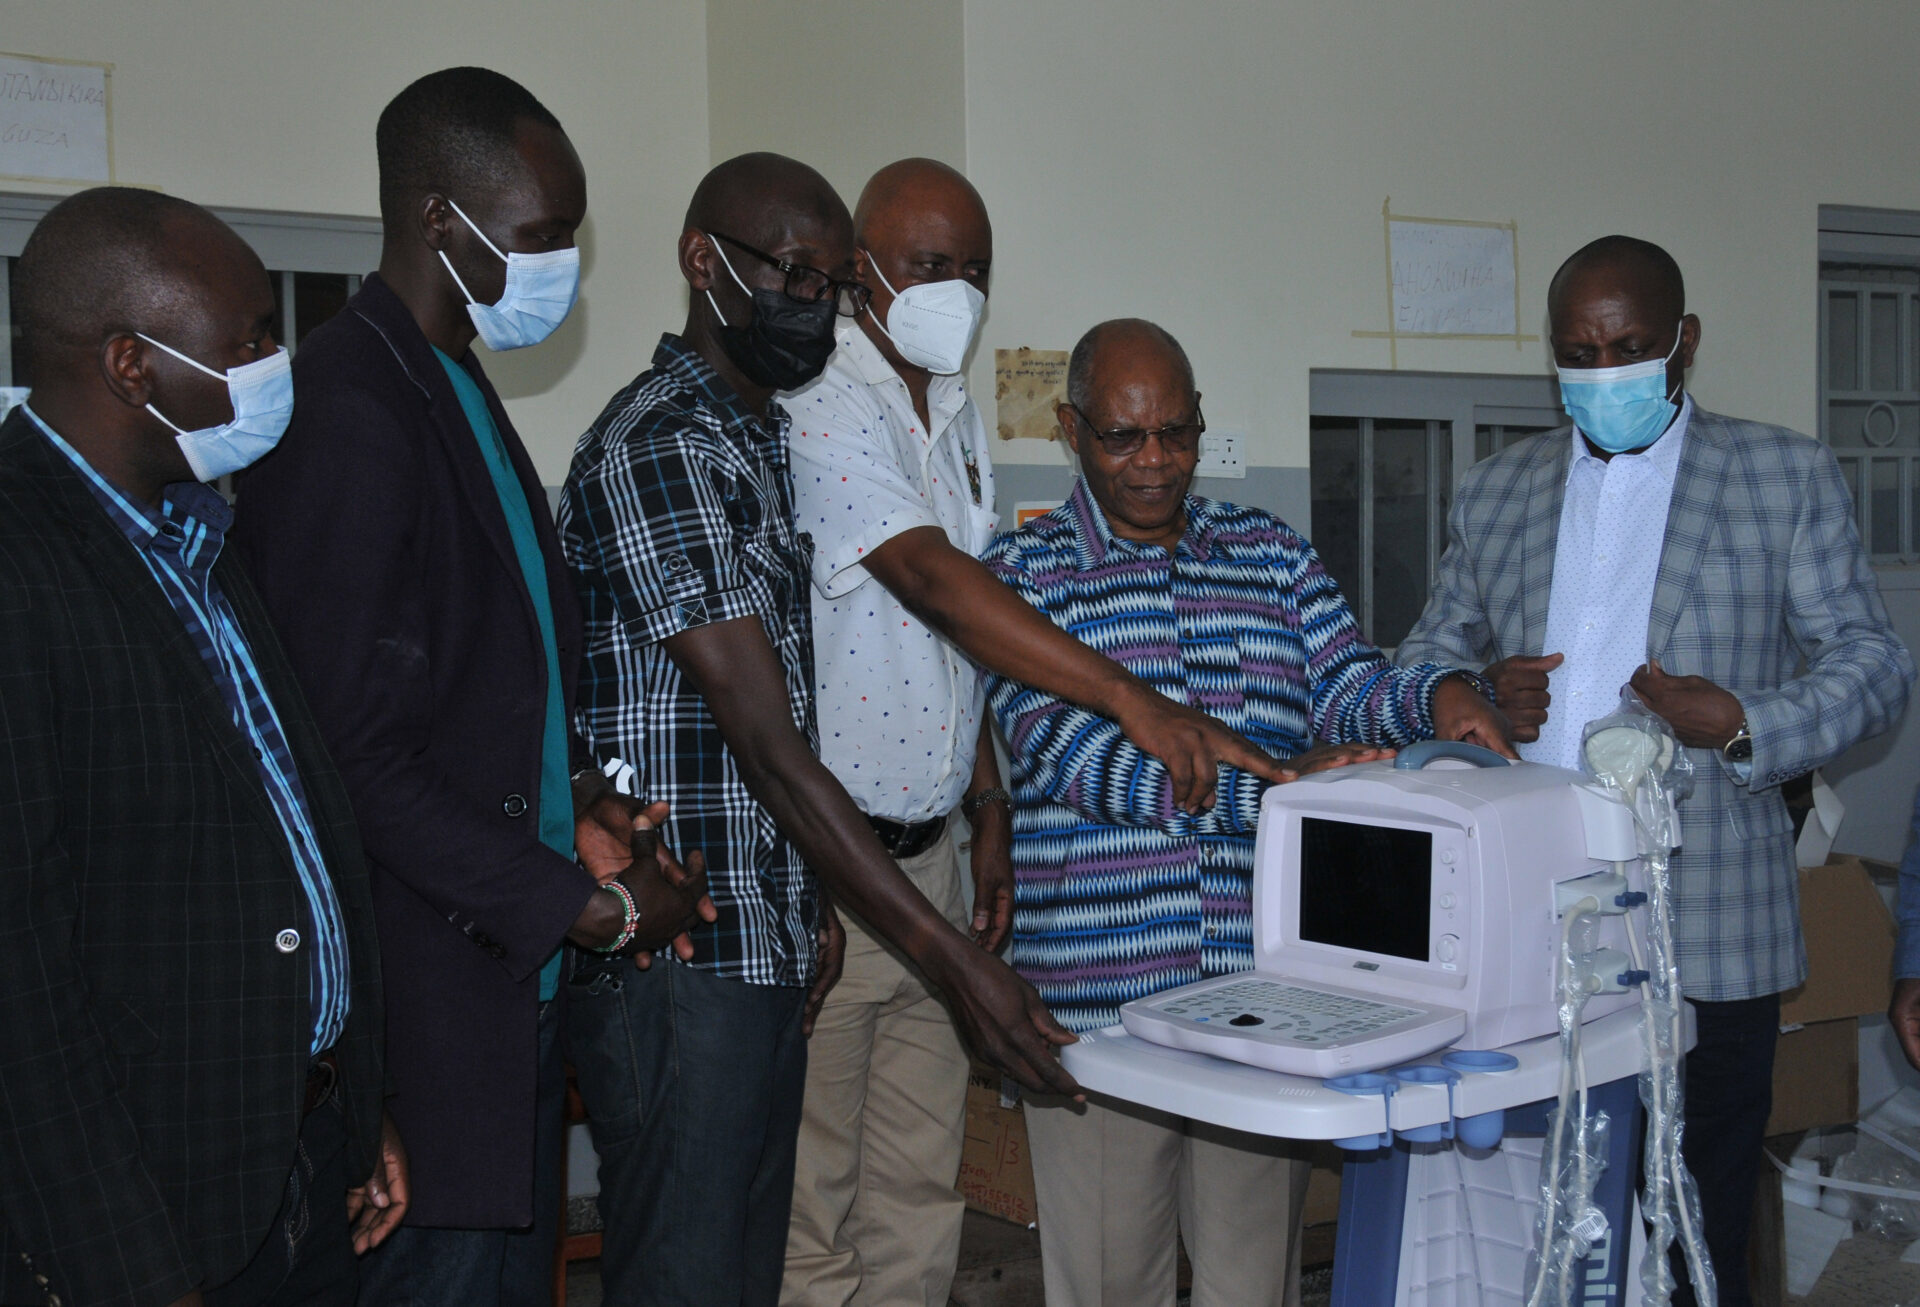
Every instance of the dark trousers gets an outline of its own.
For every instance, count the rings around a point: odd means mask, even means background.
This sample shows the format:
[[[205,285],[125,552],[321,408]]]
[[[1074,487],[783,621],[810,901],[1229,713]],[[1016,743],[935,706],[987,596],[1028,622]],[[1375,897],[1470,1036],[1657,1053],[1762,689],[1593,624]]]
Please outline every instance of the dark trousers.
[[[346,1217],[346,1124],[337,1096],[331,1095],[304,1118],[282,1202],[261,1248],[236,1278],[203,1293],[207,1307],[350,1307],[355,1302],[359,1272]]]
[[[1704,1237],[1715,1273],[1721,1307],[1749,1307],[1751,1300],[1747,1262],[1751,1221],[1766,1123],[1771,1112],[1771,1079],[1778,1036],[1779,998],[1778,994],[1726,1003],[1688,1000],[1696,1015],[1698,1042],[1684,1060],[1684,1129],[1681,1154],[1700,1192]],[[1691,1307],[1696,1302],[1676,1244],[1675,1270],[1680,1286],[1672,1299],[1676,1307]]]
[[[369,1307],[536,1307],[549,1301],[560,1214],[560,1167],[565,1138],[565,1070],[560,1002],[542,1004],[539,1019],[533,1226],[523,1229],[454,1229],[403,1225],[364,1259],[361,1303]]]
[[[774,1307],[779,1297],[794,1179],[794,1161],[806,1067],[806,1043],[799,1030],[805,990],[748,983],[659,959],[645,972],[626,960],[576,977],[569,989],[570,1049],[599,1157],[600,1208],[605,1224],[602,1276],[607,1307]]]

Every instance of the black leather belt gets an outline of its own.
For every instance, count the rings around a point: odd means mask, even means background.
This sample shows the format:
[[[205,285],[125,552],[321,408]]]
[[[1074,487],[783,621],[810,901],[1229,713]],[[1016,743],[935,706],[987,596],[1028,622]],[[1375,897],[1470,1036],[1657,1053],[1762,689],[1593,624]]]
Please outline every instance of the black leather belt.
[[[914,857],[932,847],[944,831],[947,821],[944,815],[924,822],[903,823],[869,815],[867,820],[889,855],[898,860]]]
[[[303,1111],[303,1115],[311,1112],[328,1100],[339,1082],[338,1060],[335,1054],[330,1051],[323,1054],[311,1064],[307,1080]]]

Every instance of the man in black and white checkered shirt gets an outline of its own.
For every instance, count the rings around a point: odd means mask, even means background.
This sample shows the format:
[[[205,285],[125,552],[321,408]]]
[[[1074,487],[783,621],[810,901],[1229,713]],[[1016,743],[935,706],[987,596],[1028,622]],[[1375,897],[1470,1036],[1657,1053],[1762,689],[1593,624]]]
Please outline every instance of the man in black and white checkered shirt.
[[[576,721],[602,764],[631,767],[631,790],[672,806],[663,832],[689,858],[704,852],[717,921],[692,933],[692,961],[583,962],[570,983],[571,1046],[599,1154],[608,1301],[774,1303],[779,1295],[811,1015],[838,972],[843,936],[822,894],[825,888],[913,961],[950,1000],[960,1027],[977,1050],[1035,1089],[1076,1092],[1052,1050],[1070,1039],[1023,980],[951,925],[905,876],[817,754],[808,586],[811,545],[794,527],[784,414],[771,397],[817,376],[832,352],[834,316],[864,307],[866,289],[854,283],[852,218],[823,177],[793,160],[761,153],[720,164],[698,187],[679,244],[679,265],[693,292],[685,333],[663,338],[649,370],[616,396],[578,445],[558,516],[563,545],[584,608],[587,646]]]

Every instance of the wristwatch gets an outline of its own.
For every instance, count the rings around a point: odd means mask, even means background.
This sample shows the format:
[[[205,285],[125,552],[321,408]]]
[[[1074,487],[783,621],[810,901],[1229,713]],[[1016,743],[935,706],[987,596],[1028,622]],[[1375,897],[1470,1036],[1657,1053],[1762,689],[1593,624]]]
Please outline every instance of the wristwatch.
[[[963,799],[961,806],[962,815],[970,821],[987,805],[996,801],[1010,803],[1011,797],[1007,790],[999,786],[995,786]]]
[[[1720,749],[1725,760],[1732,763],[1749,762],[1753,755],[1753,738],[1744,714],[1738,732]]]
[[[1480,673],[1462,668],[1454,670],[1451,674],[1452,678],[1464,680],[1474,690],[1490,703],[1497,705],[1496,691],[1491,679]]]

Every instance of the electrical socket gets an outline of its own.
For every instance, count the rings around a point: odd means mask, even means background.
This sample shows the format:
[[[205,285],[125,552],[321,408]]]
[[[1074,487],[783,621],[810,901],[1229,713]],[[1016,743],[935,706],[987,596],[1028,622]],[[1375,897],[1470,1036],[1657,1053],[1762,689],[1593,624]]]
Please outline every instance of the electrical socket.
[[[1209,430],[1201,438],[1201,455],[1194,474],[1201,477],[1244,479],[1247,475],[1244,453],[1245,433]]]

